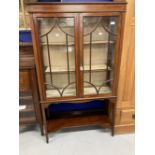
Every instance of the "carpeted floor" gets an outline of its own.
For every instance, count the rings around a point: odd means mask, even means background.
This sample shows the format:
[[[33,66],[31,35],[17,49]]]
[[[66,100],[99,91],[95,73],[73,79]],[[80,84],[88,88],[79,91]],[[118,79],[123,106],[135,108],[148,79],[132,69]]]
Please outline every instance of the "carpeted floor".
[[[116,135],[112,137],[109,130],[102,129],[94,126],[94,127],[89,128],[91,127],[76,128],[64,129],[56,133],[52,134],[49,135],[50,139],[50,141],[48,145],[45,141],[45,137],[40,135],[40,131],[36,130],[21,132],[19,138],[20,144],[20,155],[134,155],[134,134]]]

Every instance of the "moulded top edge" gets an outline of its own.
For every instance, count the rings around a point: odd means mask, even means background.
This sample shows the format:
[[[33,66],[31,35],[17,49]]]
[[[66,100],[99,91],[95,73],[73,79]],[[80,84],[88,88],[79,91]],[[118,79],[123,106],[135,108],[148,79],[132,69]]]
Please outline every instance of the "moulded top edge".
[[[121,2],[113,3],[114,2],[110,3],[56,3],[52,2],[54,3],[29,3],[28,7],[28,11],[29,13],[36,12],[34,13],[41,12],[39,13],[44,12],[76,12],[99,12],[104,10],[105,11],[126,11],[126,3],[119,3]]]

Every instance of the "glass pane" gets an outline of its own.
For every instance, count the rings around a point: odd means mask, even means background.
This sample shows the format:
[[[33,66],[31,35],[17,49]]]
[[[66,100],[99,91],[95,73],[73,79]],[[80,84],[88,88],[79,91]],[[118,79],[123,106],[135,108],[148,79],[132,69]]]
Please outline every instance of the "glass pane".
[[[44,82],[46,90],[46,95],[48,98],[51,97],[75,96],[76,96],[76,88],[75,67],[75,58],[74,37],[74,18],[38,18],[39,28],[40,39],[42,52],[43,62],[44,78]]]
[[[84,78],[84,95],[95,94],[102,94],[111,93],[112,91],[113,71],[113,66],[114,60],[113,58],[116,39],[117,33],[116,35],[117,29],[117,25],[118,21],[117,17],[84,17],[83,23],[84,27],[84,61],[83,59],[84,64],[83,68]]]

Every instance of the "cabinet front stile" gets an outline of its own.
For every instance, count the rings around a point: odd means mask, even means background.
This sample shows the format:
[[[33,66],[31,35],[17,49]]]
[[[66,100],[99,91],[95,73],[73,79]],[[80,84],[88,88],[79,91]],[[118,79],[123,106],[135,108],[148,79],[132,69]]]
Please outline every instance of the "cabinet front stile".
[[[38,36],[38,32],[37,30],[38,26],[35,14],[30,14],[30,19],[31,29],[32,37],[33,47],[35,62],[37,74],[38,85],[39,89],[40,98],[40,102],[43,102],[46,96],[45,95],[45,89],[43,83],[42,65],[41,61],[42,61],[40,53],[41,53],[40,50],[40,46],[38,38],[39,38]]]

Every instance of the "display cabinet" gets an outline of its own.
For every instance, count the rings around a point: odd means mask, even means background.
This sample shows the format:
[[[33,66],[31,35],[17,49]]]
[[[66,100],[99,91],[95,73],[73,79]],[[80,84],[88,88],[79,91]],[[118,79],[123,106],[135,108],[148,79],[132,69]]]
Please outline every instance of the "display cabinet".
[[[114,117],[115,105],[117,98],[117,89],[118,83],[121,54],[123,30],[126,7],[126,2],[122,1],[117,2],[113,0],[112,2],[98,3],[31,3],[28,8],[29,13],[30,13],[34,52],[37,71],[40,96],[40,102],[42,106],[42,111],[44,119],[44,126],[47,143],[48,141],[48,132],[53,131],[53,128],[57,129],[62,127],[92,124],[99,124],[107,126],[113,129],[114,122]],[[106,103],[108,108],[95,110],[90,112],[85,112],[72,113],[72,116],[60,113],[58,117],[52,117],[56,119],[49,119],[48,108],[51,104],[66,102],[73,104],[77,104],[81,103],[85,104],[94,100],[104,100]],[[114,132],[112,129],[112,135]]]

